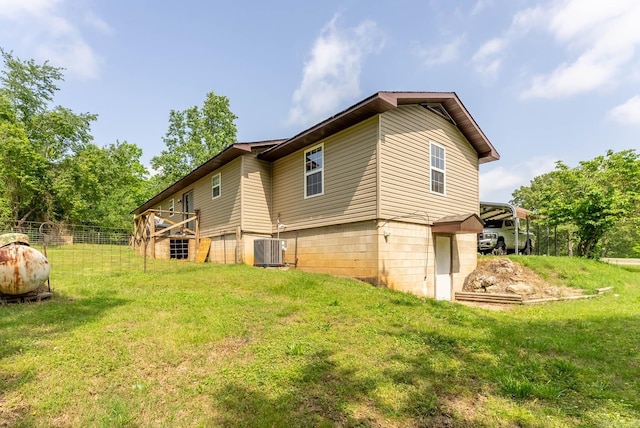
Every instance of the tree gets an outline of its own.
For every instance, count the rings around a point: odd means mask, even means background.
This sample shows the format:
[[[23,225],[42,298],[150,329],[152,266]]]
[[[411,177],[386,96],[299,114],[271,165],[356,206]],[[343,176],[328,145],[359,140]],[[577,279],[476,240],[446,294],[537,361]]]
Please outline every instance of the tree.
[[[19,223],[29,220],[38,220],[43,221],[56,218],[53,209],[53,186],[63,159],[74,151],[80,150],[91,141],[90,126],[97,116],[89,113],[77,114],[61,106],[49,107],[58,88],[55,83],[62,79],[61,69],[50,66],[46,63],[39,65],[32,60],[23,62],[0,48],[4,63],[4,68],[0,74],[0,119],[2,146],[0,153],[0,179],[6,183],[1,199],[5,204],[4,212],[10,211],[12,220]]]
[[[159,156],[152,158],[151,165],[159,173],[155,178],[158,187],[165,187],[179,179],[235,142],[237,130],[234,121],[237,117],[230,111],[228,98],[209,91],[206,96],[202,109],[195,106],[190,107],[183,111],[172,110],[169,115],[169,128],[163,140],[166,146]]]
[[[38,177],[46,172],[46,164],[43,159],[30,143],[25,128],[17,119],[16,113],[7,98],[0,93],[0,179],[3,184],[0,194],[1,213],[3,221],[18,219],[25,214],[25,218],[38,208],[42,208],[39,189],[40,185]]]
[[[59,175],[56,178],[54,189],[57,212],[62,213],[60,220],[70,223],[76,223],[115,228],[127,228],[131,226],[131,210],[146,200],[146,168],[138,161],[143,151],[135,145],[124,141],[101,148],[93,144],[89,144],[65,159]]]
[[[603,255],[607,257],[623,257],[640,258],[640,207],[635,215],[623,218],[608,232],[605,235],[602,242],[603,251]]]
[[[33,117],[44,112],[58,90],[56,82],[62,80],[62,69],[50,66],[47,62],[41,65],[36,64],[33,60],[21,61],[0,47],[0,53],[3,58],[5,68],[0,77],[3,95],[7,96],[10,102],[16,110],[17,119],[23,123],[30,123]]]
[[[129,212],[147,198],[146,170],[139,160],[142,152],[135,144],[120,142],[101,148],[92,143],[91,123],[98,119],[96,115],[88,113],[77,114],[63,106],[51,106],[57,87],[56,82],[63,79],[61,69],[51,67],[46,63],[39,65],[32,60],[22,62],[0,48],[4,64],[0,77],[0,183],[0,221],[20,224],[26,221],[54,221],[116,227],[130,227],[131,217]]]
[[[529,186],[523,186],[514,192],[512,202],[541,214],[548,225],[573,225],[579,242],[577,248],[579,255],[594,258],[599,257],[604,238],[617,228],[630,221],[637,225],[640,220],[638,216],[638,205],[640,201],[640,155],[633,150],[627,150],[616,153],[609,150],[605,156],[600,156],[588,161],[582,161],[576,168],[570,168],[561,162],[557,163],[556,170],[535,178]]]

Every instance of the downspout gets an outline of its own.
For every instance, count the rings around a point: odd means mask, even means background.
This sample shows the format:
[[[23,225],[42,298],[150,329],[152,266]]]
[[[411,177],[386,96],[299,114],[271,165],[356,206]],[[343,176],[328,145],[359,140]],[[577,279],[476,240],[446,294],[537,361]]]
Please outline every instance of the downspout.
[[[298,231],[296,231],[295,234],[295,253],[294,268],[296,268],[297,270],[298,262]]]
[[[226,231],[223,230],[222,232],[223,242],[223,257],[224,263],[226,266],[227,262],[226,243]]]
[[[376,221],[375,219],[376,227],[376,231],[380,232],[379,222],[381,218],[381,160],[382,138],[382,125],[383,115],[379,113],[378,118],[377,136],[376,147]],[[381,279],[382,263],[380,254],[381,247],[380,236],[377,232],[375,253],[376,255],[376,284],[377,286],[381,285]]]
[[[272,221],[273,217],[273,213],[274,193],[274,187],[273,183],[274,179],[273,172],[273,161],[269,161],[269,207],[270,225],[274,223]],[[270,237],[272,237],[272,227],[270,226],[271,230],[270,231]]]
[[[236,239],[235,256],[234,258],[237,265],[240,252],[244,261],[245,256],[244,251],[243,235],[245,218],[244,199],[244,186],[245,182],[244,178],[245,162],[245,156],[244,154],[241,158],[240,173],[240,224],[236,230]]]

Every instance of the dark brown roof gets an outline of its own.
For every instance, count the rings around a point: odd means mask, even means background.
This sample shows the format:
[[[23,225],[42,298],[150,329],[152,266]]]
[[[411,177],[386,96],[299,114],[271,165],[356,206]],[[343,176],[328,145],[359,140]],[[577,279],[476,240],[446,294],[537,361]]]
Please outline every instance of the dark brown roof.
[[[254,149],[274,146],[286,140],[271,140],[265,141],[233,144],[203,164],[196,168],[188,174],[165,189],[132,211],[132,214],[139,214],[153,207],[171,195],[186,188],[190,185],[231,161],[244,154],[249,153]]]
[[[441,218],[434,222],[431,229],[433,233],[478,233],[483,231],[483,222],[477,214],[473,213],[468,214],[454,215]]]
[[[257,156],[265,160],[272,161],[288,155],[369,118],[402,105],[435,103],[442,105],[448,114],[454,121],[461,132],[478,153],[480,164],[500,159],[498,153],[454,92],[378,92],[371,96],[289,139],[283,140],[272,140],[249,143],[235,143],[159,193],[131,212],[137,215],[151,208],[169,196],[183,189],[234,159],[256,148],[267,148]]]
[[[455,122],[462,133],[478,153],[480,163],[484,163],[497,160],[501,157],[454,92],[379,92],[371,96],[339,113],[260,154],[259,158],[272,161],[288,155],[300,149],[313,144],[325,138],[371,117],[402,105],[415,104],[440,103]]]

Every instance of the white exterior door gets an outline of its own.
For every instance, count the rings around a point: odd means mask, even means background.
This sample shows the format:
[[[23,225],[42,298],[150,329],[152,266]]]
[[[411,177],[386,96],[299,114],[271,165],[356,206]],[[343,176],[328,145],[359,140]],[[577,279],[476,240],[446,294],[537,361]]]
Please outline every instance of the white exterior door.
[[[452,286],[451,275],[451,236],[443,236],[435,235],[435,251],[436,267],[435,290],[435,298],[438,300],[446,300],[450,301],[452,296],[451,290]]]

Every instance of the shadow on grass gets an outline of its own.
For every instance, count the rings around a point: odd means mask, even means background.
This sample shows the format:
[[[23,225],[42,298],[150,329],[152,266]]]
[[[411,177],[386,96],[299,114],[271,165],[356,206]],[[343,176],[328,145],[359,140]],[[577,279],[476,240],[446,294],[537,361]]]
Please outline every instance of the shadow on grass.
[[[72,299],[60,294],[55,294],[53,299],[41,302],[28,304],[14,304],[0,307],[0,330],[3,334],[0,338],[0,363],[4,359],[37,345],[38,340],[50,336],[66,333],[80,326],[100,318],[104,312],[112,308],[125,304],[126,300],[119,298],[114,298],[110,295],[102,294],[80,299]]]
[[[272,397],[268,395],[269,386],[259,391],[240,384],[228,384],[222,388],[215,398],[215,404],[219,411],[219,416],[215,422],[215,426],[243,427],[266,426],[306,427],[313,426],[370,426],[367,416],[354,416],[348,407],[366,402],[376,383],[375,379],[360,378],[355,371],[338,367],[331,359],[331,354],[323,350],[306,357],[307,362],[289,386],[287,393]]]
[[[106,310],[125,304],[126,300],[101,295],[75,300],[59,294],[55,294],[53,299],[36,303],[0,306],[0,392],[0,426],[32,426],[30,409],[23,403],[15,403],[3,406],[3,397],[10,392],[28,383],[36,380],[38,367],[29,366],[21,370],[7,370],[8,363],[13,357],[29,352],[37,352],[38,348],[46,345],[46,337],[64,334],[84,324],[92,322],[101,317]]]
[[[625,423],[638,424],[640,420],[640,400],[635,392],[640,385],[640,352],[636,338],[640,336],[640,316],[617,316],[613,314],[578,315],[574,318],[544,321],[505,316],[488,324],[479,311],[478,334],[477,338],[462,338],[437,328],[408,326],[384,332],[400,341],[421,345],[421,350],[412,356],[401,349],[389,358],[399,363],[383,373],[396,384],[408,384],[416,389],[406,402],[406,411],[429,426],[491,426],[493,422],[488,422],[472,410],[475,403],[491,395],[511,403],[520,410],[508,415],[516,425],[546,426],[544,421],[537,420],[545,411],[540,412],[543,407],[563,424],[587,426],[626,426]],[[451,402],[461,410],[452,414]],[[571,310],[571,303],[565,303],[567,310]],[[426,409],[426,413],[420,410],[420,406]]]
[[[363,356],[363,369],[347,369],[336,363],[330,352],[321,352],[301,357],[306,358],[304,367],[292,378],[286,393],[273,393],[283,388],[242,382],[228,383],[213,397],[219,417],[214,424],[224,426],[379,426],[388,423],[401,425],[408,421],[411,426],[484,427],[499,426],[604,426],[632,424],[640,421],[640,402],[635,391],[639,385],[640,352],[635,339],[640,336],[640,317],[604,314],[546,321],[532,321],[530,317],[511,314],[494,318],[481,311],[426,302],[444,325],[457,325],[458,330],[416,324],[392,325],[379,330],[381,340],[404,344],[389,354],[378,375],[372,374],[367,357]],[[381,390],[390,385],[398,392],[392,409],[380,399]],[[501,401],[499,415],[485,405],[488,396]],[[478,328],[478,335],[460,334],[460,330]],[[571,311],[571,302],[564,307]]]

